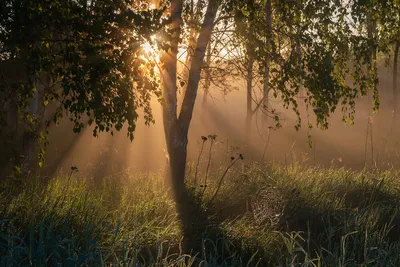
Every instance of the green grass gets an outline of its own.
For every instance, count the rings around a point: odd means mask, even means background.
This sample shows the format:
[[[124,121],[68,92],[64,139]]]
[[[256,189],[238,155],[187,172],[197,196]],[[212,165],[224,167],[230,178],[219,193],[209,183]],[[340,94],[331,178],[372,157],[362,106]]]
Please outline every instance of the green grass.
[[[202,223],[205,230],[201,235],[202,252],[181,251],[181,231],[168,185],[161,174],[138,175],[127,172],[104,178],[101,182],[81,177],[77,174],[56,177],[47,182],[36,180],[21,182],[9,180],[2,182],[0,200],[0,266],[230,266],[315,266],[400,266],[400,215],[400,176],[398,171],[364,171],[358,172],[341,169],[306,168],[299,163],[286,167],[274,164],[264,167],[254,164],[245,168],[238,166],[228,172],[215,199],[209,204],[224,169],[211,174],[203,198],[201,198],[203,187],[191,187],[208,219]],[[198,179],[201,183],[204,175],[199,172]],[[218,229],[217,233],[207,229]],[[193,177],[188,176],[189,184]]]

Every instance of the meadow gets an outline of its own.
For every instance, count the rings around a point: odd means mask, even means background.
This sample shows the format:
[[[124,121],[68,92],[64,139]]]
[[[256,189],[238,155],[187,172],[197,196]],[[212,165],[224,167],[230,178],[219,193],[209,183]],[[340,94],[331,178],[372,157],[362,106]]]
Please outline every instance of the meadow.
[[[382,171],[370,170],[353,171],[342,168],[307,167],[303,162],[296,162],[287,166],[276,164],[261,166],[256,163],[248,165],[235,164],[225,176],[226,167],[210,173],[206,187],[202,184],[205,174],[199,171],[196,175],[196,186],[193,172],[188,175],[188,186],[195,197],[200,217],[192,223],[202,234],[197,237],[199,251],[182,251],[182,235],[169,185],[162,172],[142,174],[126,171],[98,180],[80,175],[79,170],[71,169],[70,173],[62,174],[50,179],[10,179],[2,182],[0,193],[0,266],[400,266],[400,216],[399,212],[400,196],[400,173],[395,170]]]
[[[400,144],[397,139],[400,134],[399,97],[400,1],[343,1],[301,0],[292,1],[172,0],[0,0],[0,266],[183,266],[341,266],[400,266]]]

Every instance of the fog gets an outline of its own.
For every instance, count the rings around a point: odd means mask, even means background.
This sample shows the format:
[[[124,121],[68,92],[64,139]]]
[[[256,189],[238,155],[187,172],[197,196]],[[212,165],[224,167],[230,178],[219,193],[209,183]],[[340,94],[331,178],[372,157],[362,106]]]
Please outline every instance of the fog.
[[[246,100],[245,81],[234,80],[236,89],[224,96],[218,87],[212,88],[207,103],[203,105],[201,87],[197,100],[189,132],[188,163],[196,161],[202,144],[201,136],[218,135],[212,150],[212,168],[222,167],[235,153],[242,153],[244,157],[243,165],[262,160],[265,147],[264,163],[273,162],[288,164],[299,160],[302,164],[344,167],[356,169],[373,166],[385,169],[399,165],[399,145],[397,137],[399,133],[399,116],[393,119],[392,102],[391,67],[381,67],[379,75],[380,106],[379,113],[373,114],[371,95],[357,99],[355,122],[354,126],[342,123],[342,115],[340,105],[329,119],[329,129],[324,131],[315,127],[310,131],[313,146],[309,147],[308,142],[307,119],[315,125],[315,119],[310,108],[308,119],[304,103],[298,100],[302,118],[302,128],[297,132],[294,127],[297,115],[292,111],[284,109],[279,99],[270,99],[271,106],[279,111],[282,128],[269,132],[261,132],[261,112],[256,113],[253,119],[251,139],[245,137]],[[87,127],[78,134],[72,133],[72,124],[66,121],[59,126],[53,126],[50,131],[50,144],[46,156],[46,164],[42,174],[50,176],[59,171],[68,172],[71,166],[77,166],[82,173],[100,177],[114,172],[129,169],[139,172],[153,172],[164,171],[167,163],[167,156],[161,114],[161,105],[156,100],[152,100],[153,113],[156,124],[145,126],[142,117],[138,120],[133,143],[126,137],[126,130],[115,132],[113,137],[108,133],[101,133],[97,138],[93,137],[91,127]],[[205,145],[207,152],[203,157],[208,157],[209,141]],[[269,119],[270,126],[274,126],[274,121]]]

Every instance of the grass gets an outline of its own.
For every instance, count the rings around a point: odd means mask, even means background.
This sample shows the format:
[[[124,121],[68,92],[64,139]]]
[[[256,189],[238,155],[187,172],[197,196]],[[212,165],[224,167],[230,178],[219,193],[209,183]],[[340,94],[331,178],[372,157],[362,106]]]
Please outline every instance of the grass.
[[[400,266],[400,213],[400,176],[398,171],[352,171],[344,169],[304,167],[300,162],[286,167],[274,164],[264,167],[255,164],[245,167],[236,165],[223,177],[226,168],[209,174],[206,191],[203,186],[204,173],[196,174],[200,186],[190,182],[195,179],[189,175],[188,183],[208,217],[202,237],[202,252],[183,251],[180,246],[182,238],[173,200],[170,196],[169,187],[161,174],[150,174],[142,175],[125,172],[97,181],[81,177],[77,174],[60,176],[45,182],[37,180],[20,182],[8,180],[1,183],[0,208],[0,266],[326,266]],[[209,202],[219,187],[215,200]],[[208,229],[219,229],[217,235]]]

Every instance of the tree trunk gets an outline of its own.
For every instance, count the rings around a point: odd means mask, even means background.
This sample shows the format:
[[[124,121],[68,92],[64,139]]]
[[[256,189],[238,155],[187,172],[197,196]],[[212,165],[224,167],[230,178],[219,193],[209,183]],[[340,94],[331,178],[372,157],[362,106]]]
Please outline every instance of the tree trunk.
[[[25,177],[34,174],[38,171],[39,164],[38,153],[38,138],[40,133],[43,129],[44,125],[45,107],[42,101],[44,95],[47,91],[46,87],[50,86],[50,78],[46,73],[41,73],[39,83],[37,78],[34,78],[35,82],[34,83],[36,90],[32,99],[31,99],[29,107],[27,111],[35,120],[34,124],[27,122],[25,124],[25,128],[23,136],[23,155],[24,157],[22,167],[22,171]]]
[[[36,170],[38,166],[37,138],[41,129],[42,130],[45,108],[41,101],[40,101],[46,91],[46,87],[51,79],[44,73],[40,73],[40,80],[29,74],[29,70],[25,67],[23,58],[16,60],[8,60],[0,64],[0,87],[4,88],[6,104],[3,108],[7,106],[7,110],[1,110],[6,117],[7,131],[15,136],[14,144],[14,148],[17,147],[17,143],[22,144],[15,152],[24,157],[22,162],[12,162],[16,164],[22,163],[21,168],[24,177],[28,176]],[[35,86],[36,90],[33,96],[29,101],[29,107],[23,111],[24,123],[18,119],[18,99],[14,87],[23,84],[27,87]],[[28,114],[34,119],[34,123],[26,119]],[[44,83],[39,82],[39,80]]]
[[[247,144],[249,144],[251,140],[251,136],[252,130],[251,132],[252,122],[252,117],[253,115],[251,110],[250,109],[250,113],[248,109],[247,108],[246,121],[245,126],[245,130],[246,140]]]
[[[305,110],[304,95],[304,87],[302,83],[302,81],[299,86],[298,99],[297,104],[298,102],[298,107],[301,114],[303,107]],[[300,43],[301,42],[297,41],[296,46],[296,53],[299,61],[301,61],[302,56],[302,52]]]
[[[188,193],[184,185],[186,159],[187,132],[183,131],[177,117],[177,58],[179,39],[182,20],[181,16],[182,8],[182,0],[176,0],[171,2],[170,10],[169,10],[172,21],[170,27],[172,31],[172,42],[169,51],[161,55],[161,61],[164,66],[162,73],[162,83],[161,85],[165,102],[162,109],[163,113],[163,118],[164,130],[169,160],[169,168],[168,177],[171,181],[179,220],[182,224],[182,229],[185,241],[183,245],[185,250],[188,250],[187,238],[190,238],[190,227],[188,219],[190,213],[187,206],[188,200]]]
[[[246,83],[247,94],[246,105],[246,138],[248,143],[250,142],[251,138],[251,127],[253,114],[252,105],[252,88],[253,72],[253,68],[254,60],[250,54],[248,61],[248,64],[246,72],[247,72]],[[248,48],[248,52],[250,52]]]
[[[393,119],[395,119],[395,117],[397,114],[397,104],[398,98],[397,89],[397,85],[398,69],[399,52],[400,44],[400,36],[398,36],[395,44],[394,55],[393,75]],[[398,19],[398,27],[400,27],[400,10],[399,8]]]
[[[170,159],[170,173],[173,183],[180,181],[179,183],[183,182],[184,176],[184,165],[182,170],[177,170],[178,166],[176,157],[179,146],[185,145],[183,140],[179,140],[179,125],[177,117],[177,59],[179,40],[181,29],[182,20],[181,16],[182,10],[183,0],[173,0],[171,4],[169,11],[172,23],[171,23],[170,28],[172,32],[170,49],[161,55],[160,59],[163,64],[163,69],[161,74],[162,78],[162,84],[161,85],[165,102],[163,106],[163,119],[167,148]],[[171,161],[175,162],[173,165]]]
[[[207,46],[209,42],[220,1],[210,1],[208,5],[203,24],[198,37],[189,72],[187,86],[179,117],[177,115],[177,56],[182,20],[181,16],[182,12],[183,0],[173,0],[169,9],[171,20],[170,28],[173,32],[171,46],[169,50],[161,55],[161,61],[164,66],[162,73],[162,85],[163,95],[165,102],[163,106],[163,120],[168,152],[171,161],[177,150],[185,150],[184,162],[186,163],[186,156],[187,136],[192,116],[200,79],[201,70],[202,69]],[[171,170],[171,175],[176,175],[180,177],[172,177],[173,181],[179,181],[183,184],[185,166],[180,166],[181,170],[174,170],[179,166],[174,164],[170,164]]]
[[[206,108],[207,107],[208,97],[209,92],[207,88],[205,87],[204,89],[202,103],[203,108]]]
[[[194,106],[196,99],[200,78],[201,70],[203,64],[207,46],[209,42],[212,32],[217,11],[221,1],[210,1],[208,5],[203,24],[201,28],[199,36],[197,42],[195,51],[190,69],[187,86],[184,99],[183,98],[182,108],[179,115],[179,121],[184,131],[188,130],[193,113]]]
[[[397,89],[397,85],[398,67],[398,61],[400,42],[400,36],[395,45],[394,55],[393,72],[393,112],[394,118],[397,114],[397,104],[398,98]]]
[[[191,17],[193,25],[194,24],[190,30],[188,41],[187,56],[186,54],[185,64],[183,67],[182,78],[187,82],[189,74],[190,68],[195,51],[196,43],[196,39],[198,35],[198,32],[196,27],[199,23],[200,25],[201,13],[201,2],[203,1],[197,1],[196,6],[195,8],[193,1],[191,4],[192,12]],[[186,83],[185,85],[182,89],[182,95],[183,95],[186,89]]]
[[[209,43],[207,47],[206,61],[205,78],[205,84],[204,89],[203,100],[202,104],[204,108],[205,107],[207,103],[208,96],[211,83],[211,72],[210,68],[211,62],[211,43]]]
[[[196,222],[195,210],[195,200],[190,194],[185,185],[185,176],[188,134],[200,79],[200,73],[203,65],[206,49],[210,39],[217,11],[221,1],[209,1],[204,21],[199,34],[189,71],[187,86],[181,109],[178,118],[177,107],[177,57],[180,33],[181,32],[183,0],[172,0],[169,10],[171,17],[171,21],[170,28],[172,32],[172,39],[170,49],[161,55],[161,61],[163,65],[161,85],[165,102],[163,106],[163,119],[167,148],[170,160],[170,175],[177,207],[178,216],[183,228],[184,242],[184,248],[186,252],[189,252],[198,236],[195,232],[197,228],[192,225]]]
[[[373,41],[373,46],[370,47],[370,51],[371,59],[369,64],[370,70],[372,70],[373,75],[377,77],[377,55],[376,38],[377,38],[376,34],[376,30],[377,26],[376,22],[373,18],[373,14],[369,14],[368,17],[368,21],[367,30],[368,38],[372,43]],[[373,88],[374,98],[377,97],[378,90],[377,85],[378,85],[378,81],[376,77],[372,77],[374,78],[373,84]]]
[[[270,60],[271,62],[270,56],[270,52],[271,46],[269,45],[271,41],[272,35],[272,9],[271,0],[267,0],[265,7],[266,23],[266,49],[264,57],[265,62],[264,62],[263,87],[263,107],[265,113],[269,112],[268,111],[269,107],[269,100],[268,96],[270,88]],[[262,127],[265,132],[268,127],[268,118],[267,113],[263,116]]]

